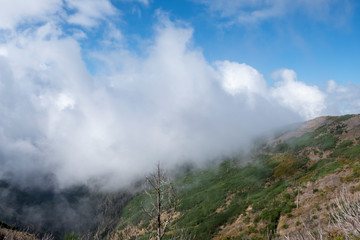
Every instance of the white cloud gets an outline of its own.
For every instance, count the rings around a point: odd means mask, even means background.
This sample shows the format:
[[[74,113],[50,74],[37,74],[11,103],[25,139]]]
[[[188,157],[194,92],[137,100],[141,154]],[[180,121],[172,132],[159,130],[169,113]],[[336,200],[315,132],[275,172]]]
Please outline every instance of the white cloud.
[[[329,80],[327,88],[327,101],[328,107],[331,112],[336,112],[339,114],[351,114],[360,112],[360,97],[359,99],[360,86],[353,84],[349,83],[345,86],[339,85],[333,80]]]
[[[304,12],[304,13],[312,18],[323,21],[328,20],[334,21],[334,14],[343,20],[345,14],[348,18],[351,14],[349,6],[350,5],[349,1],[335,0],[320,0],[316,1],[306,0],[276,0],[272,1],[264,0],[192,0],[195,2],[206,5],[212,13],[218,14],[222,18],[227,19],[230,24],[238,23],[242,24],[251,23],[258,23],[269,19],[282,17],[290,14],[296,11]]]
[[[329,80],[328,82],[327,91],[329,93],[336,93],[334,92],[340,93],[344,93],[348,92],[348,89],[344,88],[346,87],[340,86],[333,80]]]
[[[34,0],[30,1],[18,0],[0,0],[0,28],[7,29],[11,29],[15,28],[18,24],[22,23],[27,24],[32,23],[36,23],[40,21],[46,21],[52,18],[53,14],[61,10],[62,0]]]
[[[4,136],[4,146],[15,146],[19,139],[26,139],[26,146],[30,146],[34,153],[28,157],[20,151],[10,151],[5,148],[0,148],[0,152],[6,152],[9,156],[0,171],[0,175],[9,170],[25,177],[30,172],[17,166],[27,164],[34,166],[30,171],[54,172],[62,186],[77,183],[85,183],[91,179],[105,178],[114,186],[120,186],[149,170],[160,160],[172,165],[184,160],[203,160],[235,151],[255,135],[265,130],[297,119],[297,115],[282,107],[257,96],[258,90],[251,80],[262,76],[249,66],[226,62],[221,65],[247,77],[246,81],[250,91],[254,92],[253,101],[258,103],[259,109],[254,109],[245,101],[241,101],[242,96],[248,97],[242,92],[232,96],[224,91],[218,79],[221,74],[207,63],[200,51],[191,47],[192,29],[185,26],[174,24],[163,16],[156,28],[156,36],[152,44],[145,49],[146,57],[142,58],[124,48],[97,53],[98,61],[107,60],[101,64],[108,70],[105,75],[94,78],[88,73],[81,55],[80,45],[74,38],[60,36],[50,28],[42,26],[37,30],[30,33],[19,33],[2,46],[8,50],[8,57],[2,58],[1,70],[0,101],[1,116],[0,129]],[[287,112],[286,117],[278,118],[276,112],[283,116]]]
[[[262,75],[255,69],[248,65],[244,64],[240,64],[235,62],[224,61],[222,62],[217,62],[216,65],[221,75],[222,86],[224,89],[226,91],[232,95],[240,94],[244,94],[248,96],[249,103],[253,105],[254,98],[259,96],[266,97],[267,93],[267,87],[266,82]]]
[[[66,94],[62,93],[58,96],[56,103],[56,104],[60,110],[71,109],[73,109],[75,105],[75,100]]]
[[[107,19],[105,18],[116,14],[118,10],[113,6],[109,0],[94,0],[90,1],[84,0],[65,0],[66,6],[72,10],[76,11],[75,13],[70,15],[67,20],[70,23],[79,25],[85,27],[92,27],[97,25],[100,19],[101,20]]]
[[[8,52],[6,48],[2,47],[0,47],[0,56],[6,57],[7,55],[8,57]]]
[[[138,2],[147,6],[151,3],[150,2],[149,0],[122,0],[120,1],[129,2]]]
[[[316,86],[310,86],[298,81],[296,74],[294,71],[287,69],[283,69],[277,71],[273,73],[273,78],[281,80],[275,83],[275,87],[271,89],[271,95],[280,103],[298,113],[307,119],[311,119],[320,115],[325,111],[326,107],[326,95]]]
[[[305,119],[311,119],[325,113],[327,108],[326,99],[326,94],[320,90],[317,86],[310,86],[297,80],[296,74],[293,70],[285,69],[279,70],[273,73],[272,77],[278,80],[272,88],[268,86],[263,76],[255,69],[245,64],[241,64],[233,62],[224,61],[216,64],[218,68],[223,89],[230,94],[235,96],[240,95],[246,96],[247,100],[251,107],[256,107],[256,101],[258,101],[260,97],[278,104],[290,109],[298,114]]]
[[[33,26],[34,23],[50,23],[48,22],[60,23],[64,21],[84,27],[93,27],[99,24],[99,21],[106,20],[109,16],[113,16],[119,12],[111,3],[109,0],[94,0],[90,1],[82,0],[35,0],[31,1],[17,0],[0,0],[0,29],[8,29],[12,30],[19,26]],[[69,15],[67,10],[71,10]]]
[[[80,30],[76,30],[72,33],[72,37],[78,40],[86,39],[87,37],[87,36],[84,31]]]
[[[272,128],[320,114],[327,109],[326,94],[314,86],[309,86],[297,80],[295,72],[288,70],[277,72],[281,80],[272,88],[268,87],[261,73],[250,66],[228,61],[218,62],[214,66],[208,63],[199,49],[193,47],[192,40],[193,29],[183,24],[171,22],[164,14],[159,14],[160,23],[156,25],[154,38],[149,40],[150,44],[140,50],[144,53],[140,56],[121,45],[91,54],[100,69],[95,77],[89,73],[81,53],[83,49],[75,36],[66,36],[56,22],[34,26],[28,31],[15,32],[1,44],[0,71],[0,152],[4,157],[0,159],[0,177],[8,172],[13,172],[15,176],[23,176],[22,180],[29,183],[30,176],[35,172],[55,174],[61,186],[104,179],[112,186],[123,186],[133,179],[151,169],[158,160],[163,161],[170,165],[189,160],[199,161],[238,151],[241,146],[245,146],[254,136]],[[100,16],[87,9],[81,9],[82,14],[96,22],[108,13],[104,10]],[[124,37],[118,32],[112,36],[106,36],[113,41],[119,41]],[[344,103],[357,98],[355,91],[352,99],[344,99]]]

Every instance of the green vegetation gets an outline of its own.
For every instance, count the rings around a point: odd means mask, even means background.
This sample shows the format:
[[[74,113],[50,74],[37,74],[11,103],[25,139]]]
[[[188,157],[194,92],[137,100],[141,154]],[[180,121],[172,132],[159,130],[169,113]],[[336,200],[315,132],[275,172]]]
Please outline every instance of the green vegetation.
[[[173,223],[173,228],[186,230],[195,233],[198,239],[209,239],[218,231],[219,227],[228,223],[232,223],[240,214],[245,214],[249,206],[253,207],[251,212],[259,213],[254,219],[253,223],[263,222],[266,226],[260,230],[259,234],[262,234],[269,230],[275,231],[277,227],[280,216],[284,214],[289,214],[295,206],[294,201],[295,196],[284,192],[289,186],[288,182],[283,179],[289,176],[281,171],[281,167],[289,165],[296,168],[295,172],[305,167],[306,161],[296,159],[292,156],[285,156],[273,159],[272,156],[260,155],[255,162],[251,163],[244,167],[238,167],[239,159],[226,160],[215,168],[189,173],[184,177],[175,181],[179,193],[178,195],[180,200],[178,210],[183,214]],[[123,228],[128,224],[144,227],[148,224],[144,219],[147,219],[141,209],[141,206],[144,199],[144,195],[139,195],[123,210],[123,219],[126,219],[119,228]],[[274,169],[276,169],[277,174],[282,176],[283,180],[276,181],[274,177]],[[267,182],[274,178],[275,182],[268,187],[265,187]],[[253,232],[254,227],[250,227],[247,231]],[[246,221],[250,223],[250,218],[247,216]]]
[[[122,228],[128,225],[128,224],[136,226],[138,224],[146,219],[147,220],[147,216],[146,215],[142,210],[141,208],[143,204],[145,198],[144,194],[136,196],[123,210],[122,213],[122,218],[127,220],[122,222],[122,224],[118,227]],[[147,221],[142,225],[146,226],[147,225]]]
[[[300,157],[298,158],[293,155],[287,155],[289,154],[285,155],[276,156],[271,160],[275,162],[273,163],[278,163],[278,165],[274,168],[274,172],[273,174],[276,179],[286,178],[294,175],[298,171],[306,168],[306,164],[308,160],[307,158]]]
[[[280,233],[303,229],[308,224],[315,224],[324,221],[324,216],[335,207],[331,200],[339,182],[349,187],[351,193],[360,192],[360,136],[355,135],[358,131],[348,132],[356,126],[353,121],[350,128],[346,121],[355,115],[345,115],[347,116],[322,118],[314,121],[307,127],[293,134],[279,133],[279,138],[269,142],[259,138],[246,156],[229,158],[213,163],[210,167],[200,170],[189,167],[183,175],[178,175],[172,182],[179,200],[175,216],[168,226],[168,232],[163,239],[184,239],[184,234],[200,240],[209,239],[224,233],[231,232],[231,236],[220,236],[224,239],[277,239]],[[122,198],[116,198],[103,207],[111,207],[105,222],[102,214],[96,221],[103,222],[95,226],[99,239],[150,239],[155,221],[143,211],[150,208],[151,202],[148,195],[141,193],[134,197],[124,198],[123,205],[110,206]],[[34,193],[30,191],[15,188],[10,190],[15,194],[12,203],[20,202],[15,206],[22,206],[24,202],[41,205],[63,196],[71,206],[82,205],[82,196],[87,198],[92,194],[90,190],[80,186],[64,191],[64,195],[58,195],[52,192]],[[56,239],[71,240],[82,239],[81,231],[71,229],[67,230],[54,231]],[[0,229],[15,235],[17,229],[0,221]],[[359,239],[356,237],[346,236],[339,232],[335,232],[331,239]],[[0,181],[0,188],[7,190],[12,186],[5,181]],[[93,204],[94,208],[85,208],[84,214],[88,211],[99,211],[98,204]],[[103,196],[94,194],[94,203],[100,202]],[[317,228],[310,231],[318,238],[321,233]],[[314,132],[300,132],[314,127],[318,126]],[[22,211],[19,207],[19,217]],[[121,213],[121,220],[117,219]]]
[[[343,122],[349,119],[355,115],[347,115],[339,117],[330,117],[330,119],[335,119],[334,121],[319,127],[313,132],[308,132],[299,137],[294,137],[289,139],[285,142],[278,144],[274,147],[273,152],[279,153],[290,152],[293,154],[297,154],[307,148],[310,148],[316,153],[332,150],[336,149],[333,156],[337,156],[352,157],[359,153],[357,148],[351,149],[347,149],[354,144],[352,140],[345,140],[336,146],[339,140],[339,136],[345,132],[346,132],[346,126]]]
[[[356,116],[352,114],[348,114],[346,115],[342,115],[344,116],[337,117],[335,121],[338,122],[342,122],[347,120],[353,117],[354,116]]]
[[[13,227],[1,221],[0,222],[0,228],[10,229],[13,230]]]
[[[333,134],[327,133],[322,133],[324,132],[323,127],[322,127],[315,131],[316,132],[305,133],[302,137],[290,139],[288,144],[290,145],[291,150],[295,153],[299,152],[307,147],[317,148],[322,151],[325,151],[330,150],[336,147],[336,144],[338,140],[338,138],[333,136]]]
[[[335,136],[334,138],[331,134],[325,134],[317,138],[316,139],[315,144],[313,145],[318,146],[318,147],[320,150],[325,151],[335,148],[336,144],[338,140]]]
[[[242,219],[242,225],[238,227],[240,233],[235,237],[228,237],[228,239],[242,239],[251,235],[251,239],[263,239],[269,232],[275,236],[277,229],[289,229],[291,225],[283,222],[280,226],[279,221],[282,216],[290,219],[295,217],[293,209],[297,207],[295,203],[298,195],[303,193],[298,187],[315,181],[337,171],[350,166],[354,171],[347,177],[348,181],[360,178],[360,146],[354,141],[344,139],[346,128],[344,122],[353,116],[348,115],[340,117],[329,117],[328,122],[314,131],[306,133],[299,137],[295,137],[271,147],[260,141],[256,148],[258,152],[252,151],[253,160],[244,166],[242,158],[228,159],[210,168],[203,170],[193,171],[175,180],[174,184],[178,192],[179,202],[177,211],[180,213],[170,226],[170,233],[166,234],[166,239],[170,239],[172,235],[184,230],[193,233],[197,239],[210,239],[218,233],[221,227],[234,223],[238,219]],[[122,212],[122,222],[118,229],[122,229],[129,225],[144,228],[149,225],[149,220],[142,211],[141,207],[146,201],[145,195],[139,195],[132,200]],[[310,216],[312,220],[320,219],[320,215],[324,209],[318,203],[313,210],[317,212],[312,212]],[[312,193],[320,198],[326,196],[323,189],[313,188]],[[300,227],[306,222],[300,221],[294,221],[292,226]],[[310,159],[309,153],[316,155]]]
[[[302,182],[315,181],[320,178],[323,177],[328,174],[333,172],[339,168],[343,166],[344,165],[340,162],[334,159],[324,159],[317,161],[310,167],[304,172],[295,177],[296,178],[298,182]]]
[[[339,144],[337,148],[337,149],[346,148],[347,148],[353,145],[354,144],[353,141],[349,140],[345,140]]]
[[[77,234],[73,232],[69,234],[66,233],[63,240],[79,240],[81,239],[81,235]]]
[[[334,157],[353,158],[358,159],[360,158],[360,147],[359,145],[355,146],[353,146],[349,145],[351,146],[346,146],[340,147],[336,149],[335,150],[331,155],[333,157]]]
[[[198,226],[194,230],[198,239],[209,239],[217,230],[221,226],[228,222],[235,220],[238,215],[245,212],[246,208],[250,205],[251,201],[246,199],[262,189],[267,179],[272,175],[272,170],[265,164],[251,164],[243,168],[238,167],[234,161],[230,160],[223,163],[216,169],[208,171],[203,171],[190,174],[183,180],[177,183],[181,186],[188,182],[198,183],[190,187],[183,191],[179,194],[180,199],[179,210],[185,214],[177,220],[177,226],[180,228],[190,229]],[[269,158],[266,156],[260,156],[258,161],[263,163]],[[216,210],[223,206],[224,210],[216,213]],[[235,194],[232,199],[226,199],[233,194]],[[228,207],[224,206],[227,200],[229,202]]]
[[[248,224],[263,222],[261,230],[251,225],[247,230],[247,234],[254,233],[261,235],[268,231],[276,231],[281,214],[291,217],[292,208],[296,208],[295,199],[297,194],[286,192],[294,181],[313,181],[339,168],[343,165],[334,159],[326,159],[315,162],[311,167],[307,167],[308,159],[304,158],[297,158],[291,155],[275,156],[260,155],[256,161],[244,167],[238,167],[238,160],[227,160],[215,168],[190,173],[175,182],[179,193],[179,203],[178,210],[182,214],[173,222],[172,229],[184,229],[195,234],[198,239],[210,239],[222,225],[233,223],[240,214],[247,214],[248,206],[252,207],[251,213],[256,215],[253,219],[247,216],[244,222]],[[129,224],[144,228],[150,223],[141,208],[144,201],[144,195],[139,195],[124,209],[122,216],[125,221],[119,226],[120,230]],[[269,187],[265,187],[268,181],[274,181]]]

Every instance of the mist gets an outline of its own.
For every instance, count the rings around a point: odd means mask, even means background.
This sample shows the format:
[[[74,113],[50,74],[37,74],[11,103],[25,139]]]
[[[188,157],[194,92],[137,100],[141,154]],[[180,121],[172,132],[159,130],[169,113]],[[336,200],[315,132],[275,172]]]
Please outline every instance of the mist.
[[[102,48],[83,51],[84,38],[78,31],[68,35],[55,21],[34,25],[25,30],[15,30],[4,33],[0,45],[0,162],[0,179],[5,179],[25,187],[43,187],[43,176],[52,175],[58,189],[84,184],[101,186],[105,189],[119,189],[152,171],[158,160],[170,168],[186,162],[202,162],[248,149],[252,140],[258,135],[291,123],[303,121],[324,114],[341,114],[335,103],[327,100],[335,96],[349,107],[345,111],[350,112],[360,107],[348,93],[357,89],[337,86],[335,81],[330,81],[327,89],[323,90],[317,86],[307,84],[298,80],[295,71],[288,69],[277,70],[271,77],[276,80],[274,85],[269,85],[263,75],[254,68],[244,63],[221,60],[211,63],[205,59],[200,46],[196,46],[192,38],[194,29],[186,23],[170,20],[167,14],[160,11],[156,14],[159,22],[154,26],[153,36],[148,39],[143,39],[138,51],[131,51],[121,33],[111,26],[104,34]]]

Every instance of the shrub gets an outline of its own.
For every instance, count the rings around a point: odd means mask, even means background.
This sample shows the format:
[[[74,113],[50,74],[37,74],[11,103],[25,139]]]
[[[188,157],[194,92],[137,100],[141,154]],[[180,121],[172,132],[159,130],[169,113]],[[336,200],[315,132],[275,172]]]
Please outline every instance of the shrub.
[[[345,121],[353,117],[355,115],[351,114],[346,114],[348,115],[344,115],[336,118],[338,119],[335,120],[335,122],[340,122]]]
[[[320,150],[325,151],[332,149],[336,147],[336,144],[338,140],[337,138],[330,134],[325,134],[321,136],[317,138],[316,137],[315,144]]]
[[[352,146],[354,144],[353,141],[349,140],[345,140],[343,141],[339,144],[337,148],[346,148]]]
[[[295,156],[291,155],[283,155],[285,156],[276,157],[276,161],[280,162],[279,163],[274,169],[274,177],[278,179],[283,178],[289,177],[293,176],[296,172],[302,169],[306,168],[306,164],[308,160],[309,159],[303,158],[296,158]]]

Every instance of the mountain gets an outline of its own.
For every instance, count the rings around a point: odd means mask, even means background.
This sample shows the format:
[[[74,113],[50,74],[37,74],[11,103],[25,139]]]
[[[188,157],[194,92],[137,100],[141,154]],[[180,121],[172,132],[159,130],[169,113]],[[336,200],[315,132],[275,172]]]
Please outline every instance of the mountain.
[[[311,239],[319,239],[327,237],[331,239],[343,239],[360,235],[344,217],[351,209],[355,209],[354,219],[360,220],[359,192],[360,188],[360,115],[347,115],[338,117],[320,117],[293,127],[289,130],[281,132],[270,140],[261,141],[246,155],[241,155],[226,159],[208,168],[200,170],[192,170],[173,180],[173,184],[177,192],[178,203],[164,239]],[[155,219],[151,219],[144,210],[151,200],[147,194],[139,194],[123,210],[116,230],[107,237],[111,239],[147,239],[156,234]],[[164,223],[167,216],[162,216]]]
[[[160,215],[162,223],[169,222],[163,239],[192,240],[255,239],[359,239],[360,232],[354,226],[360,225],[360,115],[347,115],[336,117],[321,117],[280,130],[274,136],[259,138],[247,152],[211,162],[205,167],[199,168],[190,164],[183,167],[175,173],[169,172],[169,181],[162,183],[163,199],[174,197],[176,205],[168,205],[166,200],[162,206],[166,213]],[[20,239],[40,239],[50,233],[57,239],[153,239],[156,234],[156,219],[149,217],[149,211],[156,200],[156,191],[148,189],[147,193],[140,189],[147,180],[141,180],[129,189],[111,193],[106,193],[84,186],[76,186],[60,190],[52,185],[42,189],[24,188],[2,178],[0,182],[0,219],[5,222],[0,224],[0,239],[5,239],[3,234],[12,234]],[[21,232],[25,228],[34,235]],[[150,182],[154,188],[155,182]]]

